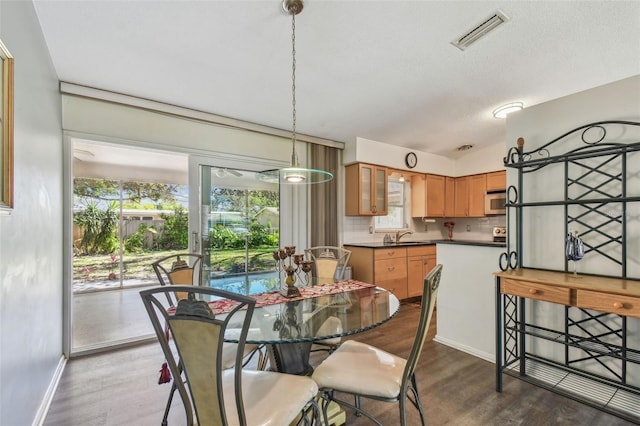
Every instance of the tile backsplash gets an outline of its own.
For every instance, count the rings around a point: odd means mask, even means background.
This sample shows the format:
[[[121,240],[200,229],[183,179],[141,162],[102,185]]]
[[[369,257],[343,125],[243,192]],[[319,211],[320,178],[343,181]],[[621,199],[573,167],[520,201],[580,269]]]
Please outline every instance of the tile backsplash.
[[[444,222],[449,221],[455,222],[452,238],[462,240],[492,241],[492,231],[494,226],[506,226],[506,217],[502,215],[477,218],[438,218],[432,223],[424,223],[418,218],[410,220],[409,229],[413,234],[402,237],[402,241],[447,239],[448,229],[443,226]],[[373,217],[345,216],[343,222],[343,244],[354,243],[363,243],[382,242],[386,233],[372,232],[374,221]]]

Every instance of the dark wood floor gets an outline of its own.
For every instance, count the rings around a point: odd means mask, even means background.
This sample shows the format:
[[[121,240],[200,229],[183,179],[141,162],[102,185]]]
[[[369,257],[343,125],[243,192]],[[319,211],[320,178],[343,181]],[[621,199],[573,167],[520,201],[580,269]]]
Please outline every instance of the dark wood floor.
[[[494,391],[495,372],[493,364],[429,340],[426,345],[418,369],[418,382],[428,421],[430,425],[619,425],[634,424],[505,375],[503,394]],[[147,345],[73,359],[67,365],[44,425],[85,426],[122,425],[159,425],[170,385],[157,385],[158,373],[163,357],[158,344]],[[397,316],[382,326],[353,337],[401,356],[408,356],[420,308],[414,304],[403,304]],[[363,406],[375,415],[386,425],[398,425],[397,405],[363,400]],[[183,425],[185,420],[180,402],[176,401],[170,416],[170,425]],[[358,418],[347,412],[347,425],[370,425],[366,418]],[[410,405],[409,425],[419,424],[419,418]],[[324,355],[314,353],[313,362],[320,362]]]

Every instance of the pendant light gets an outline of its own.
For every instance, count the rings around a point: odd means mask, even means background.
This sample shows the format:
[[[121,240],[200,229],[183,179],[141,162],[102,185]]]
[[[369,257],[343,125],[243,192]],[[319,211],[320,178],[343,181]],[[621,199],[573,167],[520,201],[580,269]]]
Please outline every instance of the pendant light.
[[[303,8],[303,0],[283,0],[282,6],[285,12],[292,16],[292,121],[292,150],[290,166],[282,169],[275,169],[263,171],[257,174],[258,178],[263,181],[285,184],[312,184],[326,182],[333,179],[333,174],[327,171],[304,168],[300,167],[296,149],[296,143],[297,139],[296,130],[296,100],[295,85],[296,81],[295,16],[301,12]]]

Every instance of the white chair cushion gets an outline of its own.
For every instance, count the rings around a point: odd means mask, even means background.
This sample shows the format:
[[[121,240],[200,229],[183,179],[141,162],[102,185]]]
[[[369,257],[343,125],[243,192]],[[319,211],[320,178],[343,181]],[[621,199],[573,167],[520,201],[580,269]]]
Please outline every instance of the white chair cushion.
[[[242,379],[243,401],[248,426],[281,426],[290,424],[296,417],[308,402],[318,394],[318,385],[309,377],[264,371],[242,370]],[[224,370],[223,375],[223,389],[226,414],[229,426],[239,425],[235,401],[234,370]]]
[[[235,359],[238,345],[235,343],[223,342],[222,365],[223,369],[233,368],[235,365]],[[247,356],[260,346],[256,344],[245,344],[243,358]],[[249,329],[248,334],[248,338],[260,339],[262,335],[259,329]],[[227,329],[225,333],[225,337],[233,337],[238,338],[241,331],[240,329]]]
[[[317,336],[320,335],[341,334],[343,331],[342,321],[338,318],[334,316],[330,316],[330,317],[326,319],[324,323],[321,325],[316,333]],[[341,341],[340,336],[335,338],[326,339],[319,341],[322,343],[335,346],[339,345]]]
[[[225,342],[223,344],[222,361],[222,368],[224,369],[235,368],[235,363],[238,344]],[[249,355],[254,351],[258,349],[259,345],[255,344],[245,344],[243,358]]]
[[[394,398],[399,395],[403,372],[406,364],[406,360],[372,346],[351,340],[345,342],[316,368],[312,377],[321,389],[331,389],[358,394],[388,398]]]

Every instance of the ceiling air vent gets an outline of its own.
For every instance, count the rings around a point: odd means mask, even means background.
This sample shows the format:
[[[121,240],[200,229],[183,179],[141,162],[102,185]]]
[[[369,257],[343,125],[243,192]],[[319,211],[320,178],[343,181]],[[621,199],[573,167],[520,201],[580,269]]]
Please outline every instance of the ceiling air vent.
[[[451,43],[461,50],[464,50],[472,44],[502,24],[508,21],[508,18],[505,14],[498,10],[474,28],[463,35]]]

